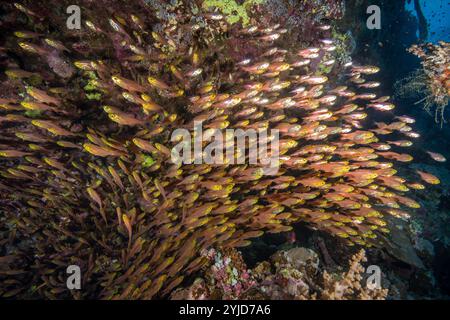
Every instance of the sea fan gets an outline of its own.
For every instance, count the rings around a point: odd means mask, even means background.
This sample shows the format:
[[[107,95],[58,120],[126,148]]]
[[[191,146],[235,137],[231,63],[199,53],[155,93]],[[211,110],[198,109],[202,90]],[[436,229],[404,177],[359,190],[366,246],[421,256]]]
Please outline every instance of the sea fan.
[[[423,96],[414,104],[422,104],[424,109],[431,114],[434,112],[435,121],[442,125],[446,122],[445,117],[445,110],[449,102],[450,88],[450,63],[449,59],[450,53],[450,48],[449,43],[442,41],[436,45],[429,43],[418,45],[414,45],[407,50],[417,56],[421,59],[422,67],[406,78],[399,81],[395,84],[396,88],[396,95],[401,97],[412,96]]]

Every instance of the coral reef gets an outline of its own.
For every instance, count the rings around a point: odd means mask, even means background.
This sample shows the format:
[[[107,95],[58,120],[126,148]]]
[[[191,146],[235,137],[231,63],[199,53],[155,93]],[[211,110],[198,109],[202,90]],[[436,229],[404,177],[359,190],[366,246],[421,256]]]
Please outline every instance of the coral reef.
[[[316,24],[326,22],[332,23],[337,20],[342,18],[345,12],[344,0],[302,0],[298,1],[294,0],[265,0],[262,4],[258,6],[259,10],[256,10],[260,17],[258,17],[266,23],[272,24],[281,23],[288,31],[290,39],[304,43],[312,40],[316,37],[316,33],[313,27]]]
[[[412,174],[409,182],[397,175],[396,168],[412,160],[412,156],[397,151],[412,144],[406,137],[413,139],[420,135],[410,127],[415,120],[405,115],[374,124],[372,117],[376,112],[390,111],[395,107],[387,97],[379,97],[374,91],[381,84],[373,79],[379,67],[351,64],[335,65],[336,42],[331,38],[331,26],[319,18],[309,20],[303,42],[289,41],[284,23],[269,23],[256,11],[246,28],[238,23],[230,24],[220,12],[204,8],[201,1],[80,1],[83,11],[82,30],[67,30],[64,14],[70,1],[2,3],[2,29],[12,30],[1,34],[0,63],[2,68],[0,102],[0,166],[0,241],[1,245],[0,296],[8,298],[143,299],[166,297],[188,277],[209,263],[209,256],[202,253],[211,248],[233,248],[250,245],[250,240],[266,232],[279,233],[292,230],[292,225],[300,222],[340,238],[349,246],[383,247],[389,240],[390,229],[384,216],[403,216],[402,207],[418,208],[420,204],[405,195],[411,189],[423,189],[420,179],[431,185],[439,183],[439,178],[422,171]],[[173,164],[170,151],[180,142],[171,135],[177,127],[193,131],[193,122],[202,120],[208,136],[222,129],[275,129],[280,131],[280,170],[275,173],[261,164]],[[230,267],[229,262],[217,258],[215,281],[228,298],[240,296],[253,284],[241,266]],[[326,286],[340,286],[349,291],[345,294],[323,289],[318,297],[342,298],[371,296],[351,283],[360,281],[358,265],[363,256],[358,256],[342,281],[324,274]],[[66,267],[77,264],[82,270],[82,290],[68,290],[66,286]],[[310,3],[331,5],[334,1],[304,1],[305,16],[313,18]],[[206,284],[198,281],[193,297],[206,297]],[[316,11],[321,18],[328,10]],[[331,68],[325,76],[323,66]]]
[[[372,287],[367,284],[365,269],[362,264],[366,261],[364,250],[361,250],[350,259],[347,271],[343,272],[329,272],[322,267],[317,254],[309,249],[300,247],[284,251],[280,251],[273,255],[269,261],[262,262],[249,271],[243,262],[240,254],[234,249],[230,249],[225,253],[215,252],[214,264],[204,271],[204,279],[198,277],[190,287],[177,289],[171,296],[172,299],[234,299],[307,300],[380,300],[385,299],[388,293],[388,289]],[[201,283],[201,292],[198,288]],[[227,285],[223,285],[224,281]]]
[[[416,102],[417,105],[423,103],[424,109],[431,113],[434,112],[436,122],[444,123],[445,119],[444,115],[445,109],[449,102],[450,90],[450,44],[442,41],[436,45],[429,43],[421,45],[414,45],[407,50],[421,59],[422,68],[418,70],[410,76],[400,81],[396,84],[397,90],[397,94],[401,96],[414,94],[415,95],[425,95],[424,98]]]
[[[240,253],[236,249],[230,248],[220,250],[210,249],[202,253],[207,258],[211,265],[205,271],[205,279],[200,278],[196,278],[191,286],[187,289],[179,289],[172,293],[171,298],[176,300],[185,299],[191,300],[212,299],[224,299],[228,300],[241,298],[244,293],[256,285],[256,282],[248,271]]]
[[[266,0],[246,0],[239,4],[234,0],[205,0],[202,5],[204,8],[209,9],[217,10],[222,13],[223,13],[228,23],[232,24],[237,22],[241,22],[244,26],[248,25],[250,20],[248,11],[255,5],[263,3]]]
[[[418,170],[425,170],[437,174],[441,177],[442,183],[439,188],[431,190],[425,194],[419,194],[419,200],[423,207],[418,211],[418,215],[413,219],[411,221],[410,229],[416,242],[422,242],[422,236],[434,243],[440,241],[445,247],[450,247],[450,238],[449,229],[450,218],[448,212],[448,205],[450,197],[449,189],[450,191],[450,171],[448,168],[438,167],[428,164],[419,163],[415,164],[412,164],[411,167]]]

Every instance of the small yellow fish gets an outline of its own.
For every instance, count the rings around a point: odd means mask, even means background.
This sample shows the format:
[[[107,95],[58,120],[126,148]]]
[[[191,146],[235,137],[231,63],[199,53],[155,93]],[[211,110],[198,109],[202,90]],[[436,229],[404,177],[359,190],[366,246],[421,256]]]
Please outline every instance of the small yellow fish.
[[[433,175],[429,173],[418,170],[415,171],[419,174],[419,175],[423,181],[428,182],[426,183],[437,185],[435,184],[440,184],[440,180],[436,177]]]
[[[161,80],[154,77],[149,76],[147,79],[150,84],[151,85],[159,89],[164,90],[168,90],[171,88],[168,85]]]

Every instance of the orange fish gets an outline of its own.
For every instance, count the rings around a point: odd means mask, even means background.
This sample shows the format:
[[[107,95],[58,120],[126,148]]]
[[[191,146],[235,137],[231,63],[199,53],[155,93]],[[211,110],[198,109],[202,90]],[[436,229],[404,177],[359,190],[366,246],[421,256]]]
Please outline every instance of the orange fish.
[[[413,160],[413,157],[407,154],[399,154],[395,152],[378,152],[378,155],[388,159],[391,159],[402,162],[409,162]]]
[[[17,150],[0,150],[0,157],[12,158],[16,158],[26,156],[31,154],[31,153],[19,151]]]
[[[142,125],[146,122],[135,118],[133,115],[120,112],[118,113],[108,113],[108,117],[115,122],[122,125],[127,125],[129,126]]]
[[[382,111],[389,111],[394,109],[395,107],[395,105],[391,103],[382,103],[378,102],[380,103],[372,103],[367,105],[367,107],[369,107]]]
[[[61,103],[62,102],[58,99],[50,96],[44,91],[36,88],[30,87],[29,86],[26,90],[28,94],[37,100],[44,103],[57,105],[58,107]]]
[[[164,90],[168,90],[171,88],[168,85],[161,80],[154,77],[149,76],[147,80],[148,80],[149,84],[159,89]]]
[[[446,162],[446,159],[442,154],[428,151],[426,151],[430,156],[433,160],[440,162]]]
[[[102,157],[112,156],[116,156],[117,157],[122,155],[121,153],[115,150],[105,147],[101,147],[90,143],[87,143],[83,144],[84,151],[85,150],[94,155]]]
[[[118,75],[115,75],[111,77],[112,81],[118,86],[126,90],[133,92],[145,92],[146,88],[143,86],[131,80],[125,78]]]
[[[250,73],[255,74],[261,74],[263,73],[269,68],[270,64],[270,63],[266,61],[263,61],[250,66],[248,66],[242,67],[242,69]]]
[[[312,178],[307,178],[299,180],[296,181],[307,187],[313,187],[318,188],[323,186],[327,183],[325,181],[317,177],[310,177]]]
[[[399,141],[386,141],[390,144],[391,144],[402,147],[408,147],[413,145],[414,144],[410,141],[406,140],[403,140]]]
[[[440,182],[440,180],[435,176],[429,173],[424,172],[419,170],[415,171],[419,174],[422,180],[430,184],[439,184]]]

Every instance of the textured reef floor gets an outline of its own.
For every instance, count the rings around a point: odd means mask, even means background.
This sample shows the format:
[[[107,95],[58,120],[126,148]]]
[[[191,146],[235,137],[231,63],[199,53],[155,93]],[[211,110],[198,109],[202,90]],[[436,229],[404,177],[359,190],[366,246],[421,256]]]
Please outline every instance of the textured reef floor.
[[[347,33],[348,14],[365,2],[350,8],[342,1],[323,0],[305,1],[82,1],[82,17],[81,30],[66,28],[68,1],[1,3],[0,68],[0,296],[4,298],[31,299],[393,299],[442,297],[433,272],[443,267],[433,259],[448,239],[448,207],[445,203],[449,175],[445,152],[423,143],[424,135],[432,134],[415,125],[420,120],[390,97],[391,78],[385,81],[384,60],[359,54],[364,33]],[[172,135],[177,128],[193,133],[196,120],[204,122],[204,146],[223,129],[279,130],[279,152],[272,147],[268,152],[279,157],[280,168],[275,173],[260,163],[172,163],[172,150],[183,137]],[[66,289],[66,267],[75,264],[82,270],[81,290]],[[381,287],[368,288],[365,269],[376,264],[382,271]],[[241,158],[231,138],[220,151],[232,148],[233,158]],[[254,156],[247,144],[243,153],[245,161]],[[445,272],[440,273],[439,283],[445,282]],[[265,142],[276,139],[269,134]]]

